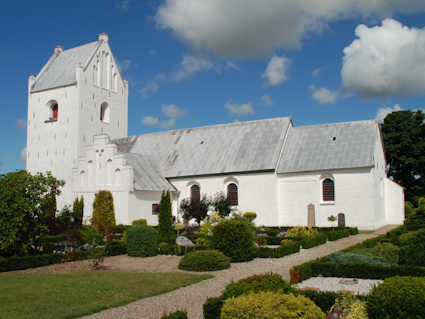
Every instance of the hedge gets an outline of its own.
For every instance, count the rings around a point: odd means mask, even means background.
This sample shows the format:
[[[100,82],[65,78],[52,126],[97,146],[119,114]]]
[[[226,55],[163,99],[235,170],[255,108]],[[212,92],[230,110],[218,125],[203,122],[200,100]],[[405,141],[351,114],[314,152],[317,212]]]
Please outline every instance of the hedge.
[[[3,272],[17,270],[22,270],[30,268],[40,267],[62,262],[67,261],[69,257],[68,254],[58,253],[53,254],[31,255],[19,257],[20,256],[16,256],[8,258],[0,259],[0,271]]]
[[[329,263],[323,262],[323,258],[292,267],[296,270],[300,270],[300,281],[321,275],[325,277],[339,277],[369,279],[382,279],[397,276],[425,277],[425,267],[409,266],[399,266],[397,265],[391,266],[369,265],[361,263]]]
[[[300,243],[299,241],[295,241],[293,242],[287,243],[276,248],[272,248],[261,246],[257,248],[256,249],[256,258],[278,258],[282,257],[296,253],[300,251]]]
[[[301,240],[301,244],[304,250],[305,249],[309,249],[326,243],[328,238],[327,234],[321,233],[319,233],[319,234],[313,237],[306,237]]]
[[[162,255],[172,255],[183,256],[188,253],[200,250],[205,250],[209,248],[203,245],[187,246],[183,246],[173,245],[166,243],[160,243],[159,245],[159,249],[158,253]]]
[[[328,235],[328,240],[331,241],[335,241],[342,238],[350,236],[350,229],[343,229],[341,230],[335,230],[337,231],[327,233]]]

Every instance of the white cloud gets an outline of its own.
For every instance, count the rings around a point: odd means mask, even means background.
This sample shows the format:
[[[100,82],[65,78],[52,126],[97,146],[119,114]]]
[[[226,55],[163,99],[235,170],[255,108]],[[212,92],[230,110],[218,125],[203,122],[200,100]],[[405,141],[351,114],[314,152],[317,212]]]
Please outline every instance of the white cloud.
[[[174,81],[178,82],[179,81],[185,80],[191,77],[195,74],[201,71],[205,70],[209,70],[215,68],[214,64],[207,59],[202,57],[197,57],[189,55],[183,55],[183,61],[179,65],[177,70],[170,75],[170,78]]]
[[[119,69],[121,71],[119,72],[124,72],[126,70],[131,66],[132,62],[130,59],[125,59],[127,60],[120,61],[116,61]]]
[[[425,2],[421,0],[399,1],[377,0],[302,0],[298,1],[290,0],[267,0],[260,3],[256,0],[165,0],[156,13],[155,20],[159,28],[171,30],[174,36],[184,42],[193,49],[201,51],[211,51],[222,57],[244,58],[263,57],[268,57],[277,49],[297,49],[301,47],[302,39],[311,32],[319,33],[328,27],[326,23],[352,17],[361,17],[365,19],[378,19],[390,16],[396,12],[413,12],[425,9]]]
[[[180,118],[186,115],[186,112],[183,110],[179,108],[174,105],[163,105],[162,108],[162,112],[165,116],[173,118]]]
[[[15,121],[14,126],[20,129],[25,130],[27,129],[27,121],[24,119],[23,119],[20,118]]]
[[[378,120],[379,123],[382,123],[385,118],[388,114],[393,112],[402,110],[401,106],[399,104],[395,104],[393,108],[389,107],[390,108],[382,108],[378,109],[377,114],[375,119]]]
[[[250,114],[254,114],[254,111],[253,106],[251,102],[244,104],[241,105],[233,104],[229,101],[228,101],[225,106],[226,109],[229,110],[229,116],[235,115],[242,116],[248,115]]]
[[[23,148],[20,153],[20,155],[19,162],[24,163],[26,163],[27,149],[28,148]]]
[[[318,69],[314,69],[312,72],[312,76],[314,77],[317,77],[322,73],[323,69],[321,68],[316,68]]]
[[[274,55],[269,62],[266,70],[261,77],[267,79],[267,85],[272,86],[276,86],[281,84],[289,79],[286,74],[288,70],[291,60],[283,56],[281,57]]]
[[[118,1],[116,0],[114,4],[115,4],[115,8],[120,11],[128,11],[129,9],[129,5],[132,0],[128,0]]]
[[[356,29],[355,33],[358,38],[344,49],[344,56],[341,74],[344,89],[359,94],[361,98],[369,99],[395,97],[407,97],[425,95],[425,29],[409,28],[392,19],[384,19],[381,26],[370,28],[364,25],[359,25]]]
[[[240,70],[238,66],[234,63],[229,61],[226,63],[225,70],[232,69],[234,69],[239,71]]]
[[[174,118],[167,121],[161,122],[158,118],[150,116],[146,116],[146,117],[142,119],[141,123],[144,125],[149,126],[159,126],[163,128],[167,128],[168,129],[174,127],[175,123],[175,119]]]
[[[312,94],[312,98],[316,101],[321,105],[326,104],[333,104],[337,100],[340,98],[340,93],[337,91],[333,91],[328,89],[324,87],[319,89],[312,85],[308,88]]]
[[[265,106],[270,106],[274,105],[273,99],[269,96],[271,95],[266,94],[262,96],[260,101],[260,105]]]

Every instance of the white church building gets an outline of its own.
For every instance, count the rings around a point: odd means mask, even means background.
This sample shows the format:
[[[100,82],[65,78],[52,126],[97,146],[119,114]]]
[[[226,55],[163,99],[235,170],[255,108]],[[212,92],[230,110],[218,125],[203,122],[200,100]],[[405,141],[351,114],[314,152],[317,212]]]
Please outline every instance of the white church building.
[[[385,157],[379,125],[373,120],[300,127],[294,127],[291,118],[287,117],[168,131],[127,137],[128,103],[128,82],[122,78],[108,41],[108,35],[102,33],[96,42],[65,50],[59,45],[36,77],[30,75],[28,93],[27,170],[32,173],[51,171],[55,177],[65,180],[66,184],[58,201],[58,208],[72,204],[76,196],[84,196],[85,218],[91,217],[94,197],[101,190],[111,190],[114,200],[117,224],[128,224],[137,219],[146,219],[150,226],[159,223],[155,210],[165,189],[170,191],[174,215],[178,215],[179,204],[182,199],[203,195],[212,196],[221,191],[231,195],[236,209],[241,212],[256,212],[256,224],[270,226],[332,226],[327,217],[343,213],[346,225],[366,229],[374,229],[389,224],[402,224],[404,220],[404,188],[387,178]]]

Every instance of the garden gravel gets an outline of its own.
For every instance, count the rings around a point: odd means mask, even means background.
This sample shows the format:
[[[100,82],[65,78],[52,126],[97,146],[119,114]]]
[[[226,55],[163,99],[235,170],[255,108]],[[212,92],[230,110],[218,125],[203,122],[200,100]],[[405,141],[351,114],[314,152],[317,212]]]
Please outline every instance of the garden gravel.
[[[275,259],[254,259],[253,261],[241,263],[232,263],[230,269],[213,272],[202,272],[211,274],[215,277],[192,285],[160,295],[142,299],[124,306],[105,310],[95,314],[83,317],[94,319],[100,318],[105,319],[135,318],[154,319],[160,318],[164,315],[179,310],[187,310],[189,319],[199,319],[203,318],[203,305],[208,297],[219,297],[226,286],[232,281],[236,281],[255,274],[259,274],[276,273],[282,276],[285,280],[289,281],[289,270],[292,267],[346,248],[378,235],[383,234],[398,226],[386,226],[370,234],[360,234],[324,244],[307,250],[303,250],[298,253]],[[322,286],[326,289],[330,288],[330,283],[315,278],[318,286]],[[130,267],[133,271],[137,270],[137,266],[131,267],[129,259],[126,259],[123,268]],[[357,284],[364,289],[371,289],[366,280],[365,283]],[[173,256],[176,262],[179,257]],[[141,259],[131,259],[135,262]],[[120,257],[115,257],[118,262]],[[350,290],[355,285],[350,285]],[[314,286],[309,283],[308,286]],[[339,286],[337,290],[341,290]]]

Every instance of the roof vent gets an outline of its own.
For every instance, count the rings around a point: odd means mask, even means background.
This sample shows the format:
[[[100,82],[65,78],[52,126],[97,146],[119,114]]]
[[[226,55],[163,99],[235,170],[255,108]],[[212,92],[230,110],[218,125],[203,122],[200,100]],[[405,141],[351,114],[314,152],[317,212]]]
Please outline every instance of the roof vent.
[[[63,51],[63,47],[59,45],[57,46],[55,46],[54,49],[54,53],[59,53]]]

